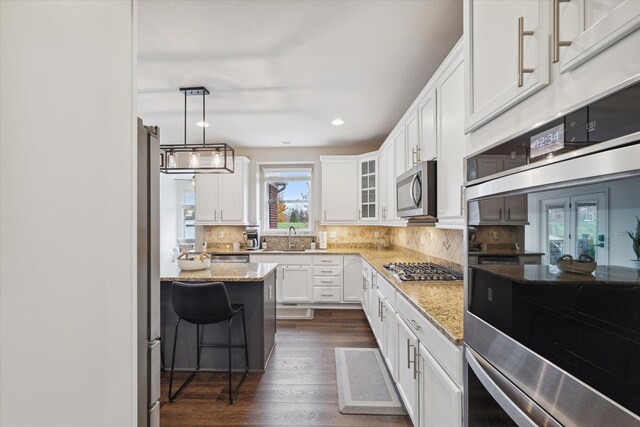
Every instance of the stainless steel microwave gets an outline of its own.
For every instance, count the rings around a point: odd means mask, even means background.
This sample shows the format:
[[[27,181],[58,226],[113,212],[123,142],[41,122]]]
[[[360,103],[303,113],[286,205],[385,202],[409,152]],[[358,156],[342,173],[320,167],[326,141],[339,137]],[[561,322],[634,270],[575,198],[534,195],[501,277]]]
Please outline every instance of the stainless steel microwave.
[[[397,216],[403,218],[408,218],[423,219],[436,221],[436,190],[437,186],[436,177],[436,161],[423,161],[401,175],[397,177],[396,186],[396,202]]]

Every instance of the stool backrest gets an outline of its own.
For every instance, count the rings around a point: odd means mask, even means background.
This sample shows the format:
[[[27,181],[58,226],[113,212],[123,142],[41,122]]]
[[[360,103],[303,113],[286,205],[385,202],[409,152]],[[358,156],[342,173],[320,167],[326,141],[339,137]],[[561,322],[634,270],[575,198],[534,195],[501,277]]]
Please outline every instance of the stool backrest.
[[[226,288],[223,282],[203,283],[194,284],[194,283],[173,282],[172,287],[172,301],[174,309],[177,315],[188,322],[198,324],[208,324],[230,319],[235,313],[231,306]]]

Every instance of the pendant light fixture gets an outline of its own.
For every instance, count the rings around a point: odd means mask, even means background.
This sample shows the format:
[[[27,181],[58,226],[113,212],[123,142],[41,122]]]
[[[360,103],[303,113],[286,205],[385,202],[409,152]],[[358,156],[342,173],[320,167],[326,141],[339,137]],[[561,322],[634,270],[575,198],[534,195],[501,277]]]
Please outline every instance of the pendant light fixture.
[[[206,143],[205,135],[206,129],[209,125],[206,121],[205,98],[210,92],[204,87],[179,88],[184,94],[184,144],[160,145],[161,162],[160,171],[164,173],[174,174],[227,173],[234,173],[234,149],[225,143]],[[195,125],[202,128],[202,144],[187,144],[187,100],[188,96],[202,96],[202,120]]]

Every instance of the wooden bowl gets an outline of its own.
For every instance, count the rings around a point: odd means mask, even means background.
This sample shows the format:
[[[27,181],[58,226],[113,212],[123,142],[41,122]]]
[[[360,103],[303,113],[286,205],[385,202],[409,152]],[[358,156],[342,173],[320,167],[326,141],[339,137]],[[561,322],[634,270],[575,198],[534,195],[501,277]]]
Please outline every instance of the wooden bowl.
[[[586,254],[582,254],[577,260],[570,255],[563,255],[558,259],[557,263],[557,267],[564,272],[582,274],[587,275],[591,275],[595,271],[597,267],[597,263],[593,258]]]

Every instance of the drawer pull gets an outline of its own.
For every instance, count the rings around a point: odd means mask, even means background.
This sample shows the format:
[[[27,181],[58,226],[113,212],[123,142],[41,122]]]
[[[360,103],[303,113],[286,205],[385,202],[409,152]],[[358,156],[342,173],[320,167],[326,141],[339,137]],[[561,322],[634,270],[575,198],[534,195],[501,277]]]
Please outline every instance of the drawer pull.
[[[321,296],[325,297],[329,297],[334,295],[332,294],[321,294]]]
[[[322,273],[331,273],[334,271],[328,270],[330,271],[325,270],[321,270]]]
[[[326,263],[330,263],[333,261],[324,259],[319,261]]]
[[[334,282],[330,281],[323,280],[322,282],[321,280],[321,283],[325,283],[330,284]]]
[[[417,324],[418,323],[414,320],[409,320],[410,324],[412,325],[415,330],[421,330],[421,326]]]

